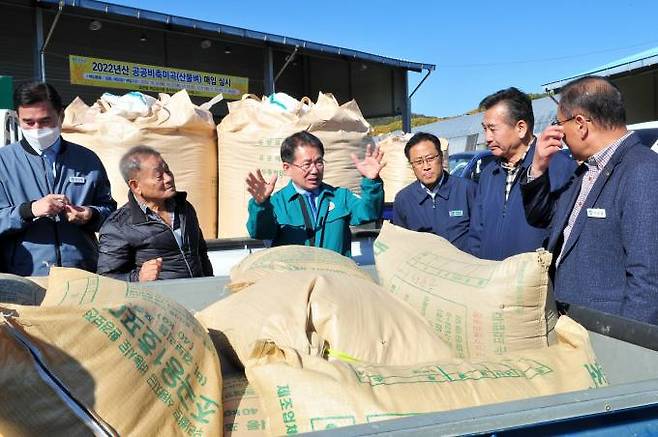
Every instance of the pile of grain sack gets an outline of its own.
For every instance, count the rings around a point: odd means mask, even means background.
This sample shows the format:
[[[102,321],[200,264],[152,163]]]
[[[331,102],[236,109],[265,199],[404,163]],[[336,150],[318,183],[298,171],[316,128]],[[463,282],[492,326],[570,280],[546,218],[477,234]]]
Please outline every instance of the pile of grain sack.
[[[144,287],[102,277],[81,270],[56,268],[51,269],[46,291],[34,283],[31,292],[22,279],[15,279],[19,293],[10,294],[12,280],[7,275],[0,279],[0,299],[32,304],[32,297],[37,296],[39,306],[0,303],[0,435],[13,436],[42,435],[220,435],[223,424],[222,393],[222,377],[217,353],[205,329],[184,307]]]
[[[95,152],[104,164],[112,186],[112,195],[120,206],[127,201],[128,188],[119,171],[119,158],[134,145],[148,145],[160,151],[175,175],[177,189],[188,192],[188,200],[195,206],[205,238],[229,238],[246,237],[247,205],[250,198],[244,181],[248,173],[259,167],[267,179],[274,173],[280,175],[275,189],[281,189],[290,180],[283,174],[279,148],[284,138],[301,130],[307,130],[317,136],[324,143],[327,166],[324,177],[325,183],[348,188],[359,194],[361,178],[351,159],[351,152],[363,157],[367,146],[376,144],[370,133],[371,128],[354,100],[340,105],[331,94],[319,93],[316,102],[307,97],[299,101],[282,93],[260,98],[246,94],[241,100],[228,103],[229,114],[216,127],[210,108],[222,99],[220,95],[200,107],[192,103],[186,91],[182,90],[174,95],[160,94],[158,100],[135,91],[120,97],[106,93],[90,107],[77,97],[66,109],[62,135],[66,140],[86,146]],[[384,149],[386,166],[382,172],[387,202],[393,202],[396,192],[416,179],[404,155],[404,146],[409,138],[409,134],[388,136],[376,142]],[[445,159],[447,164],[447,140],[443,139]]]
[[[234,369],[245,369],[224,375],[224,435],[278,435],[312,431],[409,416],[600,387],[607,384],[590,343],[586,329],[564,315],[558,318],[548,281],[550,254],[542,251],[518,255],[502,261],[481,260],[459,251],[442,238],[385,225],[374,245],[379,284],[347,258],[322,249],[299,246],[288,246],[257,252],[233,268],[229,287],[234,293],[197,314],[219,350],[222,363],[230,362]]]
[[[194,105],[186,91],[182,90],[174,95],[161,94],[157,100],[144,94],[134,92],[121,97],[105,94],[90,107],[78,97],[66,108],[62,131],[63,138],[91,149],[99,156],[108,174],[114,198],[120,206],[127,202],[128,187],[119,172],[119,160],[123,154],[135,145],[147,145],[159,151],[174,173],[177,190],[188,191],[188,199],[195,207],[204,238],[217,238],[217,149],[216,126],[209,108],[220,100],[221,95],[201,107]]]
[[[443,238],[385,225],[374,245],[379,284],[350,259],[327,250],[302,246],[286,246],[255,252],[231,270],[230,295],[193,316],[185,308],[157,292],[158,283],[142,284],[126,283],[74,269],[53,268],[48,279],[34,282],[8,275],[0,276],[0,303],[0,319],[0,435],[79,434],[122,435],[277,435],[305,432],[599,387],[607,384],[584,328],[565,316],[558,318],[546,275],[551,256],[546,252],[526,253],[500,261],[479,260],[454,248]]]

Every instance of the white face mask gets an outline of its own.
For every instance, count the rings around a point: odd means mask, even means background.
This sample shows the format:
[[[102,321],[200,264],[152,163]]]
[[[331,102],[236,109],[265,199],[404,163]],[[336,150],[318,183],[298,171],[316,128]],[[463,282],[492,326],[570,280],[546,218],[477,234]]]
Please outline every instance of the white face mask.
[[[59,127],[53,127],[55,128],[21,129],[23,136],[30,145],[34,148],[43,151],[52,146],[60,136],[61,132]]]

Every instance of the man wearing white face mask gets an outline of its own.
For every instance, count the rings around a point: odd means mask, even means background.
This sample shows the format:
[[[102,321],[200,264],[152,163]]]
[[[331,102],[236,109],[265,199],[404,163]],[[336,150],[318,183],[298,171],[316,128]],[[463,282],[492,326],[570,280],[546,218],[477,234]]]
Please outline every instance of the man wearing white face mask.
[[[0,256],[7,272],[25,276],[40,276],[48,274],[51,266],[76,267],[95,272],[98,256],[98,242],[95,234],[109,214],[116,209],[116,203],[111,196],[109,180],[100,159],[90,150],[62,139],[60,133],[63,110],[61,98],[51,85],[44,83],[27,83],[18,87],[14,95],[14,103],[24,139],[0,149]]]

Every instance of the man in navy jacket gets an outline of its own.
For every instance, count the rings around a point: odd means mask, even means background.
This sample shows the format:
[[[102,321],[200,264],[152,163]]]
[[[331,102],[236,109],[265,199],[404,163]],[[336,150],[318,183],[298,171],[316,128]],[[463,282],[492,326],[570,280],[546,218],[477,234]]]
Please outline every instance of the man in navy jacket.
[[[471,212],[474,202],[476,184],[470,180],[452,176],[443,171],[443,158],[440,141],[434,134],[418,132],[405,145],[404,152],[412,167],[417,180],[398,192],[394,202],[392,223],[415,231],[430,232],[447,239],[457,247],[463,249],[466,240]]]
[[[62,101],[56,90],[47,83],[29,83],[20,85],[13,96],[23,137],[22,141],[0,148],[0,254],[7,272],[25,276],[47,276],[51,266],[75,267],[95,272],[98,255],[98,242],[95,234],[103,222],[116,207],[116,202],[111,198],[110,184],[102,163],[95,153],[79,145],[68,142],[61,138],[60,129],[63,113]]]
[[[534,159],[522,185],[523,196],[529,221],[538,226],[552,226],[547,248],[554,254],[552,270],[556,300],[583,305],[602,311],[658,325],[658,209],[655,202],[658,183],[658,155],[641,143],[637,135],[626,130],[626,117],[621,92],[611,83],[602,77],[588,76],[571,82],[562,89],[556,122],[543,132],[538,142]],[[561,139],[567,144],[576,159],[583,162],[562,193],[550,193],[551,176],[546,170],[558,153]]]
[[[534,117],[530,98],[526,94],[515,88],[509,88],[497,92],[483,99],[479,107],[485,110],[482,126],[484,130],[488,147],[498,159],[485,166],[480,176],[476,198],[476,205],[472,213],[468,241],[468,251],[474,255],[484,259],[499,260],[521,253],[534,251],[542,246],[548,235],[548,230],[529,224],[526,219],[519,184],[519,180],[532,161],[535,151],[535,139],[533,135]],[[548,169],[551,176],[550,192],[560,191],[568,181],[576,166],[575,162],[560,152],[552,161]]]

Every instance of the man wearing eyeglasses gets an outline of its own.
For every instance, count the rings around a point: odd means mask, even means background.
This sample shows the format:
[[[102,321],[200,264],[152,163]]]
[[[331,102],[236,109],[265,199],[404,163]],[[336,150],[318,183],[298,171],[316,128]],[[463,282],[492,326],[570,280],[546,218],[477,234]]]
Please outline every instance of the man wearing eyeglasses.
[[[471,212],[475,199],[476,184],[470,180],[453,176],[443,171],[443,159],[440,140],[435,135],[420,132],[413,135],[405,146],[404,152],[411,165],[417,180],[398,192],[394,201],[392,223],[414,231],[434,233],[446,239],[462,250],[466,242]]]
[[[325,165],[323,144],[317,137],[305,131],[300,131],[283,140],[280,153],[284,172],[291,181],[282,189],[272,195],[277,178],[276,173],[267,183],[259,170],[250,173],[246,179],[247,189],[252,197],[248,205],[249,213],[247,228],[251,238],[271,240],[273,246],[292,244],[315,246],[332,250],[350,257],[351,239],[350,225],[356,225],[380,219],[384,198],[383,183],[379,176],[382,165],[383,152],[377,147],[373,152],[368,145],[364,160],[359,161],[353,153],[352,158],[357,169],[363,177],[361,184],[361,195],[357,196],[346,188],[334,187],[322,182]]]
[[[605,312],[658,325],[658,209],[655,202],[658,183],[658,156],[632,132],[627,131],[625,110],[621,91],[604,77],[588,76],[568,83],[561,91],[556,122],[541,134],[533,161],[522,187],[527,216],[532,224],[551,228],[547,247],[554,255],[550,273],[553,279],[555,297],[560,301],[587,306]],[[582,163],[562,193],[551,193],[552,174],[547,170],[557,156],[562,140],[567,144],[575,159]]]
[[[531,225],[526,219],[519,184],[520,177],[530,165],[535,154],[534,117],[530,97],[516,88],[512,87],[497,92],[483,99],[479,107],[485,111],[482,124],[488,148],[497,159],[485,166],[481,173],[476,196],[476,205],[471,216],[468,241],[468,251],[474,255],[484,259],[499,260],[521,253],[534,251],[542,246],[549,233],[546,229]],[[551,174],[551,191],[560,190],[568,181],[576,166],[574,161],[561,153],[555,157],[548,170]]]

